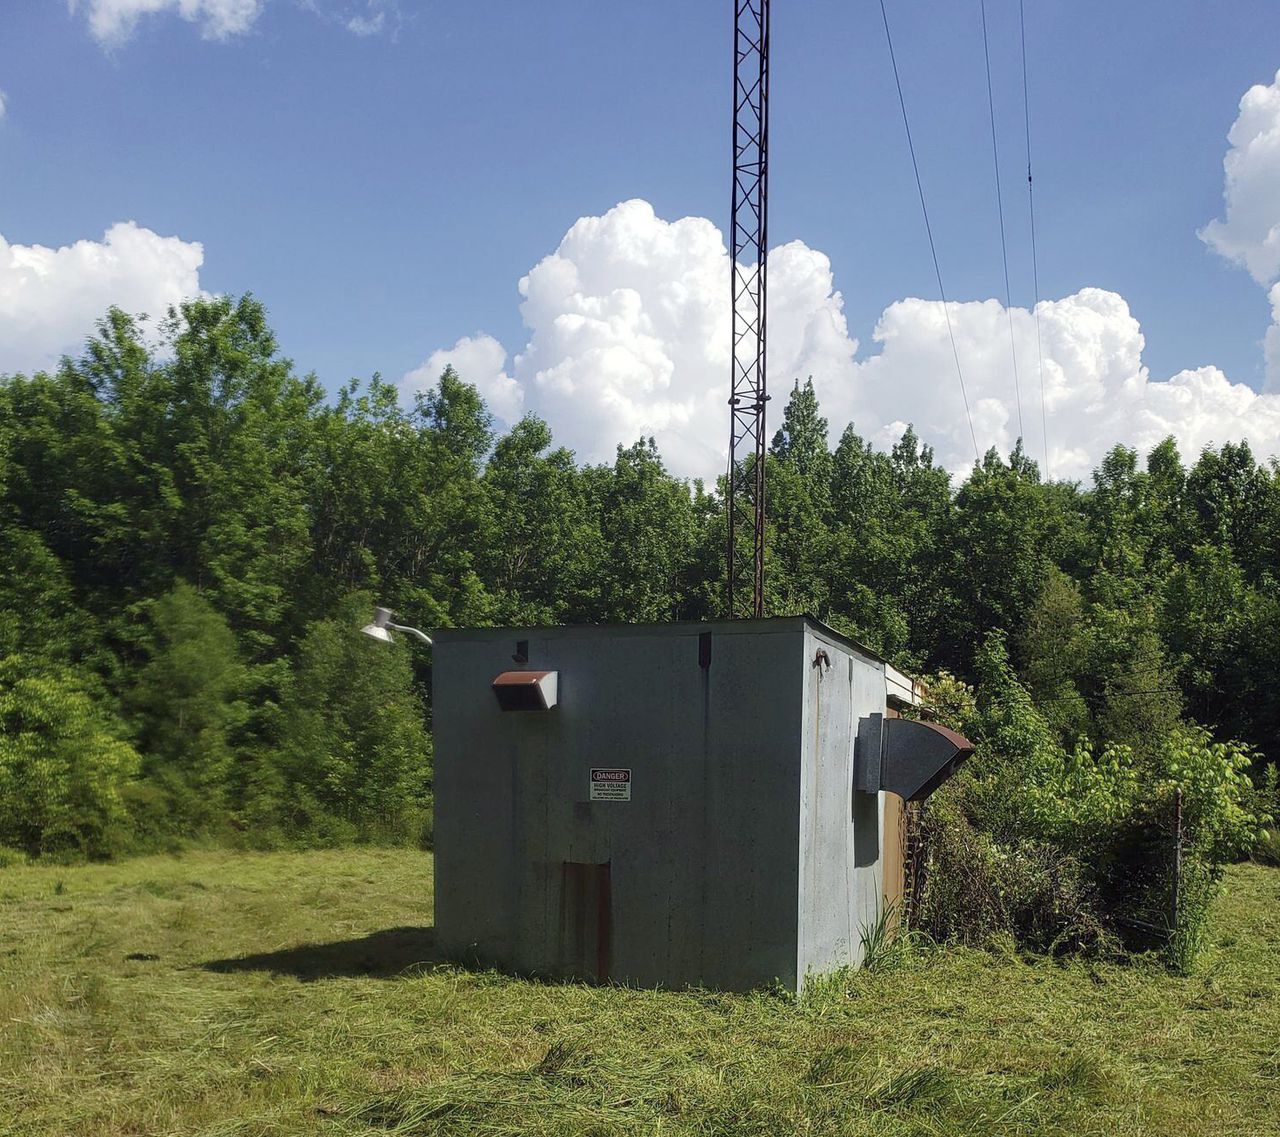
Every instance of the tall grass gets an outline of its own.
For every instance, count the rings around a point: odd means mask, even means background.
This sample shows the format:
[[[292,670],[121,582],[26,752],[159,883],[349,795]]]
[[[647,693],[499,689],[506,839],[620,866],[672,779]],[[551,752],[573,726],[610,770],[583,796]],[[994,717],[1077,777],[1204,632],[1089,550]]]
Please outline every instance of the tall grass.
[[[1176,1133],[1242,1137],[1280,1131],[1280,949],[1280,872],[1252,864],[1232,868],[1216,916],[1212,971],[1188,980],[1148,961],[1031,960],[1018,954],[917,945],[888,966],[876,928],[868,929],[870,968],[810,988],[798,1002],[765,992],[659,991],[531,983],[438,961],[431,930],[431,860],[415,851],[361,849],[269,854],[204,852],[93,866],[18,866],[0,870],[0,1128],[5,1137],[113,1137],[182,1134],[228,1137],[527,1134],[556,1137],[615,1134],[900,1137],[929,1134],[1079,1135]]]

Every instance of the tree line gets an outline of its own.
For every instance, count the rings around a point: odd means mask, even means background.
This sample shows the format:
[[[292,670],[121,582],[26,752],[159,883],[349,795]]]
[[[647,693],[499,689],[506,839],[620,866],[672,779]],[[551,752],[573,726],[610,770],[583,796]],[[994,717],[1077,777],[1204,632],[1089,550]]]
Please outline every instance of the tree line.
[[[720,487],[673,478],[651,438],[620,447],[612,464],[583,465],[532,415],[499,434],[477,390],[450,369],[408,405],[381,379],[350,383],[331,398],[281,356],[261,305],[249,296],[189,301],[153,324],[112,309],[80,355],[49,372],[0,378],[0,844],[31,854],[104,854],[168,846],[197,834],[244,843],[430,838],[429,654],[377,644],[353,634],[377,600],[420,627],[700,619],[722,616],[726,528]],[[939,690],[967,689],[988,710],[987,735],[1029,730],[1066,755],[1162,754],[1193,729],[1205,746],[1239,742],[1229,761],[1257,776],[1280,756],[1280,599],[1280,470],[1233,441],[1184,459],[1170,438],[1145,455],[1117,445],[1086,484],[1045,480],[1020,445],[1008,456],[990,450],[957,486],[910,427],[886,454],[849,427],[833,441],[810,383],[796,384],[768,454],[767,610],[811,613],[910,671],[939,674]],[[995,721],[1024,695],[1035,723]]]

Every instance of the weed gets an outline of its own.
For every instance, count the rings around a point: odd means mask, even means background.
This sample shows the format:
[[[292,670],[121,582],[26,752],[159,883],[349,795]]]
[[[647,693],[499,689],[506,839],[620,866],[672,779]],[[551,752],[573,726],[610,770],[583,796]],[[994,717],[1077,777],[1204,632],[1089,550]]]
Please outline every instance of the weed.
[[[1091,1054],[1073,1053],[1061,1061],[1053,1064],[1041,1077],[1042,1084],[1050,1091],[1070,1092],[1096,1098],[1110,1089],[1112,1081],[1109,1071],[1097,1057]]]
[[[1179,886],[1177,910],[1173,930],[1165,950],[1166,957],[1174,971],[1183,975],[1192,975],[1208,941],[1210,912],[1213,901],[1217,894],[1220,873],[1191,858],[1184,861]]]
[[[872,923],[863,927],[860,934],[861,965],[866,971],[879,972],[894,970],[905,960],[908,943],[906,935],[900,927],[899,910],[896,903],[891,903],[883,908]]]
[[[905,1109],[937,1106],[953,1095],[953,1077],[947,1070],[933,1066],[925,1066],[917,1069],[907,1070],[895,1075],[867,1096],[867,1101],[873,1108],[886,1109]]]
[[[1260,864],[1276,867],[1280,867],[1280,829],[1273,828],[1262,831],[1252,855],[1254,860]]]
[[[819,1052],[810,1063],[806,1078],[809,1083],[821,1089],[827,1089],[848,1086],[859,1086],[865,1090],[876,1069],[876,1055],[866,1047],[843,1043]]]

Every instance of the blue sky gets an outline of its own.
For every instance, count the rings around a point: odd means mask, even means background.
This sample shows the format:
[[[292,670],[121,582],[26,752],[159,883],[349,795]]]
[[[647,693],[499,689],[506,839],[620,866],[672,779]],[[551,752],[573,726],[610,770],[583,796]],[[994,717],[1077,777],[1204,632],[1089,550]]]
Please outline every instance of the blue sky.
[[[725,0],[615,4],[571,0],[371,3],[357,0],[7,0],[0,10],[0,233],[11,246],[70,246],[124,221],[204,247],[198,285],[207,291],[253,292],[268,305],[284,351],[329,386],[377,371],[396,380],[460,337],[488,333],[512,355],[528,345],[516,283],[583,217],[601,216],[625,199],[647,200],[659,220],[705,217],[723,229],[728,209],[729,48],[733,6]],[[1223,157],[1242,94],[1274,80],[1280,64],[1280,5],[1259,0],[1105,3],[1032,0],[1026,5],[1042,297],[1058,300],[1089,286],[1122,296],[1146,340],[1142,360],[1155,380],[1209,364],[1257,390],[1264,388],[1263,338],[1273,320],[1265,286],[1207,246],[1196,231],[1223,213]],[[871,334],[888,306],[906,297],[937,298],[876,3],[778,0],[774,3],[771,244],[797,241],[826,255],[859,361],[877,353]],[[953,301],[1003,299],[979,4],[887,1],[947,290]],[[1031,303],[1016,0],[987,0],[1015,307]],[[209,22],[223,5],[244,24],[220,37]],[[912,406],[874,426],[921,417]],[[28,365],[17,350],[0,371]],[[133,25],[103,22],[143,10]]]

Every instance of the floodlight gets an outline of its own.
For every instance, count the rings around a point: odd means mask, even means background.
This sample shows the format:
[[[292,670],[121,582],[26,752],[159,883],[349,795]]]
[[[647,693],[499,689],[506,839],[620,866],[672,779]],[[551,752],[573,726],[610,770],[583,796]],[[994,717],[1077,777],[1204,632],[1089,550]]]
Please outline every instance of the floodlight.
[[[361,629],[362,633],[382,642],[394,643],[395,639],[391,634],[392,629],[405,632],[429,646],[433,644],[429,636],[414,627],[392,623],[393,610],[383,607],[376,607],[374,621]]]

